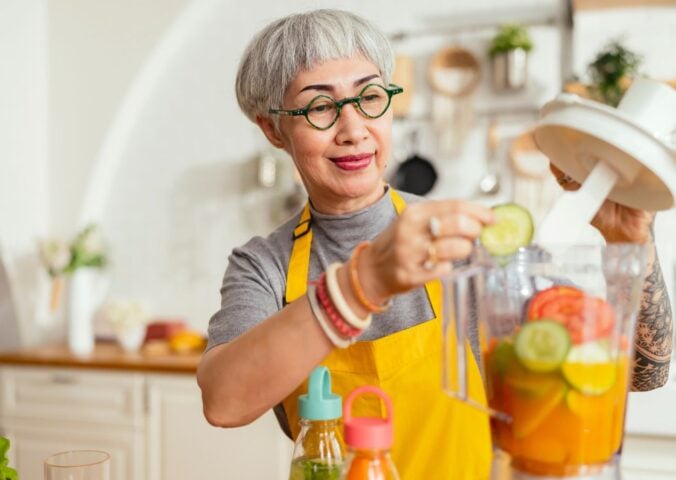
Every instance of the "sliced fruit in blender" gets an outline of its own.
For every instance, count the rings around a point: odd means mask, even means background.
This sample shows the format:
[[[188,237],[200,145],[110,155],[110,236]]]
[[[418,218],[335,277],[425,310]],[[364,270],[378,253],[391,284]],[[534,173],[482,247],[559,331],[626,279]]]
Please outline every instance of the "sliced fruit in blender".
[[[524,324],[515,338],[514,344],[516,355],[520,363],[529,370],[536,372],[550,372],[558,369],[565,359],[571,344],[570,336],[567,329],[562,325],[555,321],[545,319]]]
[[[513,254],[520,248],[528,245],[533,237],[534,227],[532,218],[528,210],[518,204],[512,203],[508,203],[495,206],[492,209],[496,218],[496,223],[483,228],[480,236],[480,240],[482,244],[489,253],[494,256],[507,256]]]
[[[571,348],[561,368],[564,378],[574,389],[586,395],[600,395],[610,390],[615,384],[617,380],[617,364],[613,359],[608,351],[606,342],[588,342]]]
[[[554,286],[540,291],[531,298],[528,304],[527,313],[527,320],[533,320],[543,318],[542,311],[543,306],[552,300],[569,297],[576,298],[584,297],[584,293],[582,290],[569,286]]]
[[[544,318],[558,322],[566,327],[574,344],[579,344],[586,341],[607,337],[611,334],[615,323],[614,314],[611,306],[603,299],[586,295],[582,291],[572,287],[563,286],[554,287],[541,291],[532,298],[527,309],[527,319],[531,321]]]
[[[493,356],[496,370],[500,376],[504,376],[511,364],[515,359],[514,348],[510,341],[502,340],[497,343],[493,352]]]
[[[512,414],[512,425],[514,437],[518,439],[526,437],[534,432],[550,414],[564,399],[566,392],[566,388],[564,382],[559,379],[545,394],[537,398],[528,399],[523,397],[514,402]]]

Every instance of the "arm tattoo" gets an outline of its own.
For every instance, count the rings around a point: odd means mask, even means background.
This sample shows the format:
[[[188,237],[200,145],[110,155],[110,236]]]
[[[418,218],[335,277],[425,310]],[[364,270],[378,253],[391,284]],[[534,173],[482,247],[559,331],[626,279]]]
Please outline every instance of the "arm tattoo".
[[[636,329],[634,367],[632,385],[632,391],[648,391],[662,386],[667,382],[672,349],[672,315],[669,297],[654,247],[647,266],[647,274],[643,288]]]

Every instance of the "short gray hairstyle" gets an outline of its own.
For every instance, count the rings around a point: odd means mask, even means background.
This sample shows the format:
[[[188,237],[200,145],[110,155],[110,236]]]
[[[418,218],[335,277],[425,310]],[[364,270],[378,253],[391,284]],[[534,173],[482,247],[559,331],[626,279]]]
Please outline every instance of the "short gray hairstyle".
[[[249,119],[255,122],[257,116],[267,117],[269,108],[281,108],[283,97],[289,85],[300,71],[307,71],[328,60],[347,58],[360,54],[373,63],[378,69],[385,83],[389,83],[394,63],[394,56],[388,39],[382,32],[367,20],[349,12],[332,9],[321,9],[303,13],[293,14],[275,21],[256,34],[246,49],[238,69],[236,80],[236,93],[239,106]]]

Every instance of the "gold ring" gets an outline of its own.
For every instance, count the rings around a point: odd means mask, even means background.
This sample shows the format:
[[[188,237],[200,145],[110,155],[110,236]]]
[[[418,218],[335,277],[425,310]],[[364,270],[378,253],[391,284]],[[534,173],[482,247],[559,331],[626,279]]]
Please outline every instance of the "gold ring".
[[[423,264],[423,268],[428,269],[426,270],[431,270],[435,267],[438,262],[438,260],[436,248],[433,242],[429,242],[427,249],[427,258]]]
[[[437,216],[432,216],[429,219],[428,224],[429,232],[433,240],[439,237],[441,233],[441,221]]]

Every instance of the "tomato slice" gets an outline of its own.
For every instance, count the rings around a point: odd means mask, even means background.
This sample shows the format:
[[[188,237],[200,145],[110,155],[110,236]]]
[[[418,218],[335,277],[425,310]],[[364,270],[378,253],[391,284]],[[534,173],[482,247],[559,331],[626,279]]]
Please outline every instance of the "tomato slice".
[[[544,305],[553,299],[564,297],[573,297],[575,298],[584,296],[584,292],[576,288],[568,286],[554,286],[541,291],[532,297],[529,303],[527,313],[527,319],[530,320],[538,319],[543,317],[541,310]]]
[[[612,332],[615,322],[614,314],[611,306],[603,299],[586,295],[580,290],[573,287],[552,287],[536,294],[530,302],[527,313],[527,321],[544,319],[553,320],[565,326],[569,332],[573,343],[578,344],[588,341],[608,337]]]

